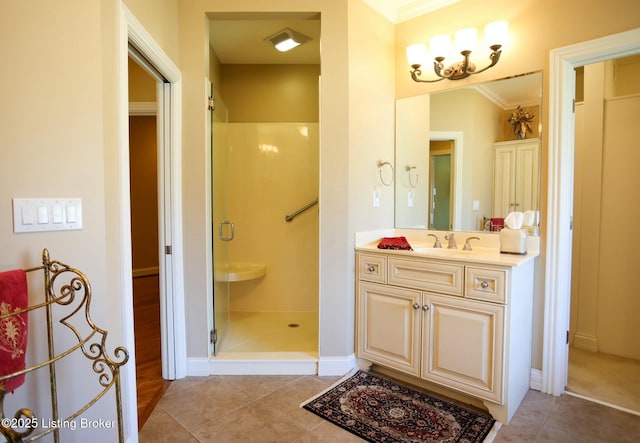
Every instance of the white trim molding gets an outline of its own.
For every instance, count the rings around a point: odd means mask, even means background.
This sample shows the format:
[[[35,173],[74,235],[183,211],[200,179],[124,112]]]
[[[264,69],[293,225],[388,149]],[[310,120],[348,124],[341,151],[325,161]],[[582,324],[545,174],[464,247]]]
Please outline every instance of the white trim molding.
[[[533,390],[541,391],[542,389],[542,371],[538,369],[532,368],[531,367],[530,378],[530,388]]]
[[[155,116],[157,113],[157,102],[129,102],[129,116]]]
[[[358,366],[356,360],[355,353],[348,356],[324,357],[321,356],[318,361],[318,376],[341,376],[346,374]]]
[[[263,353],[241,352],[231,352],[220,358],[215,357],[210,360],[209,367],[209,375],[317,375],[317,358],[306,353],[302,352],[267,352]]]
[[[210,375],[210,363],[208,358],[187,358],[187,369],[186,374],[187,376],[204,377]]]

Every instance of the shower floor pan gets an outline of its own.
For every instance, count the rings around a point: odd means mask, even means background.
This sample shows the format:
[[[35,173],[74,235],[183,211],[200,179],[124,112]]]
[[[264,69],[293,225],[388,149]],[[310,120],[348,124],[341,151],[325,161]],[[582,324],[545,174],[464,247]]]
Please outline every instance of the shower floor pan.
[[[231,312],[228,329],[222,338],[217,354],[210,359],[210,374],[215,375],[311,375],[317,373],[318,347],[318,313],[311,312]]]

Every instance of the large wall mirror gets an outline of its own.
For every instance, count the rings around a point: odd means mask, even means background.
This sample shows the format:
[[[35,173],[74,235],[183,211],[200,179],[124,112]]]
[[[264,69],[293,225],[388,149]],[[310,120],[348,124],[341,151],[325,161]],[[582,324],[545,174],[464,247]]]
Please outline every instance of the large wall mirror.
[[[465,231],[490,230],[511,211],[537,211],[539,207],[540,116],[542,89],[542,74],[538,72],[515,76],[482,84],[461,87],[436,93],[399,99],[396,103],[396,135],[395,228]],[[518,126],[510,122],[520,106],[528,123],[524,134],[517,132]]]

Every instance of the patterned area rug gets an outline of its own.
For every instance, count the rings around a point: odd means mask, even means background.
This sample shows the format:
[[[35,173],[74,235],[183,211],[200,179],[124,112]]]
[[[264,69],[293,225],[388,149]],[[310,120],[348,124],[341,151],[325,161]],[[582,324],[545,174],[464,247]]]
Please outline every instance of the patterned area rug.
[[[306,402],[300,405],[305,409],[370,442],[439,442],[462,442],[469,443],[482,442],[493,427],[495,421],[491,416],[481,414],[430,395],[398,384],[391,380],[372,373],[358,371],[353,375]]]

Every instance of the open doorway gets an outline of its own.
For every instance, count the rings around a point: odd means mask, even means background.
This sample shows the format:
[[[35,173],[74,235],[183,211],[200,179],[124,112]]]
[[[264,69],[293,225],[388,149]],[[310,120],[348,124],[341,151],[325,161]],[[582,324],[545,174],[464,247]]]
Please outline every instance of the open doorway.
[[[182,224],[181,129],[181,72],[126,7],[120,4],[121,21],[125,25],[120,28],[118,48],[118,78],[119,152],[118,176],[121,177],[118,198],[122,246],[120,250],[120,273],[122,277],[123,329],[126,346],[133,349],[135,340],[134,324],[132,312],[125,308],[133,307],[131,218],[129,155],[129,99],[128,60],[131,56],[150,75],[155,79],[157,131],[157,157],[156,168],[158,203],[157,217],[158,229],[156,252],[158,263],[162,360],[162,375],[164,379],[176,379],[186,376],[186,337],[184,312]],[[131,365],[123,373],[124,385],[123,396],[128,434],[135,435],[134,424],[137,424],[137,410],[127,406],[137,404],[135,367]]]
[[[544,330],[541,383],[541,391],[554,395],[560,395],[566,392],[568,368],[568,336],[570,312],[572,237],[574,162],[574,121],[573,106],[575,95],[575,68],[591,63],[640,53],[640,30],[633,30],[553,50],[550,55],[550,85],[548,177],[548,189],[546,241]]]
[[[640,348],[636,339],[640,334],[640,326],[634,319],[640,305],[635,298],[635,277],[631,267],[640,244],[633,227],[620,221],[640,213],[640,203],[637,199],[620,197],[631,190],[640,188],[640,178],[635,172],[635,165],[640,161],[634,141],[635,135],[633,116],[640,112],[640,88],[636,80],[640,74],[640,54],[586,65],[576,69],[574,215],[569,363],[567,391],[581,396],[640,414]]]
[[[128,65],[129,79],[129,162],[131,221],[134,331],[136,354],[136,386],[138,418],[138,428],[141,429],[161,396],[166,390],[171,382],[162,378],[162,355],[160,311],[159,241],[158,222],[160,218],[158,200],[158,127],[156,113],[157,104],[156,80],[130,57]]]
[[[429,182],[429,229],[442,230],[446,231],[452,229],[452,175],[452,158],[455,145],[453,140],[434,140],[430,142],[429,157],[430,161]]]
[[[210,13],[210,78],[212,82],[211,131],[211,194],[212,255],[211,344],[210,374],[317,374],[319,321],[319,213],[317,205],[319,192],[319,135],[320,17],[317,12],[299,13],[282,12],[272,14]],[[273,45],[290,33],[305,36],[299,45],[283,53]]]

